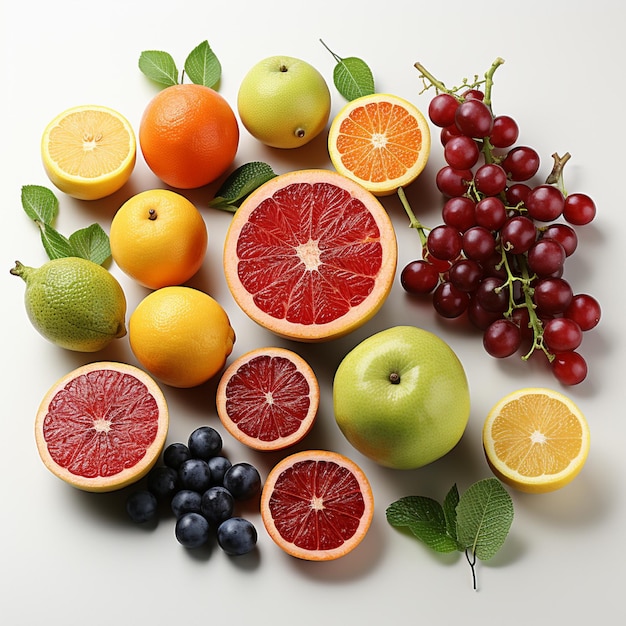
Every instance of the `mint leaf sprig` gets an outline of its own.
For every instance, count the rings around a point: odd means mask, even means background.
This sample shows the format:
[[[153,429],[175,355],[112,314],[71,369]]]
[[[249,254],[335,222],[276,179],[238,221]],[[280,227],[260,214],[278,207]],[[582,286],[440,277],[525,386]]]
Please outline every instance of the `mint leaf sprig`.
[[[449,553],[455,551],[463,551],[472,570],[473,588],[477,590],[476,567],[476,560],[489,560],[499,551],[509,532],[514,516],[513,502],[510,496],[497,478],[489,478],[478,481],[472,485],[460,496],[456,484],[449,491],[444,500],[443,505],[431,498],[423,496],[410,496],[404,497],[390,504],[386,510],[386,517],[389,524],[395,527],[406,527],[421,541],[438,553]]]
[[[67,238],[55,229],[53,224],[58,214],[59,206],[58,200],[52,191],[45,187],[37,185],[24,185],[21,191],[21,203],[26,214],[39,228],[42,242],[44,249],[51,260],[59,258],[72,257],[79,257],[102,265],[111,255],[109,240],[108,236],[99,224],[95,223],[85,228],[79,229]]]
[[[138,64],[141,71],[150,79],[166,87],[183,83],[185,73],[192,83],[215,88],[221,79],[222,68],[219,60],[206,39],[193,49],[186,58],[184,65],[184,74],[180,73],[172,55],[166,51],[154,50],[144,50],[140,55]]]

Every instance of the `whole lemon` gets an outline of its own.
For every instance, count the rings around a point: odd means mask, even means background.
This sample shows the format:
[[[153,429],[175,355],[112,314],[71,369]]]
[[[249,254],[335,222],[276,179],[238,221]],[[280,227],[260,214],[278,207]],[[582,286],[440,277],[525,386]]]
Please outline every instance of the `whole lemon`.
[[[185,283],[201,268],[207,248],[208,234],[204,219],[195,205],[182,195],[166,189],[153,189],[136,194],[126,201],[115,214],[110,227],[110,245],[113,259],[124,272],[142,285],[152,289]]]
[[[68,257],[49,261],[38,268],[29,267],[17,262],[11,273],[20,277],[26,282],[25,301],[26,310],[32,324],[39,333],[54,344],[67,349],[83,352],[95,352],[107,346],[113,339],[123,337],[126,333],[125,319],[126,311],[126,299],[122,288],[114,276],[102,266],[91,261],[75,257]]]
[[[307,143],[322,132],[329,119],[331,104],[330,93],[326,82],[318,70],[305,61],[289,56],[272,56],[261,61],[251,68],[242,81],[238,94],[237,105],[241,121],[251,135],[268,146],[287,149],[299,147]]]
[[[142,300],[131,315],[129,322],[129,340],[132,351],[142,366],[156,378],[168,385],[180,388],[194,387],[207,381],[222,369],[233,348],[235,335],[226,312],[216,300],[202,291],[187,286],[169,286],[153,291]]]
[[[412,326],[396,326],[373,335],[361,342],[344,357],[335,374],[333,386],[333,398],[336,421],[346,438],[358,451],[383,466],[398,469],[414,469],[434,461],[445,455],[458,443],[468,423],[470,408],[469,388],[463,366],[448,344],[432,333]]]

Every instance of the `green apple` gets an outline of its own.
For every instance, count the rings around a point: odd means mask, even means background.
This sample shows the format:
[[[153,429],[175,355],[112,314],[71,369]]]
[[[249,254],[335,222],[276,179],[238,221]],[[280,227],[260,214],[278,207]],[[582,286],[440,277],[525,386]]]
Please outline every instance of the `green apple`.
[[[238,112],[242,123],[251,135],[268,146],[280,148],[294,148],[304,145],[323,131],[329,119],[331,104],[330,93],[326,82],[318,70],[305,61],[289,56],[272,56],[261,61],[251,68],[241,83],[237,100]]]
[[[347,440],[360,452],[382,466],[398,469],[414,469],[435,461],[449,452],[460,440],[467,426],[470,410],[469,387],[464,369],[459,359],[447,343],[431,332],[412,326],[396,326],[372,335],[361,342],[344,357],[335,374],[333,385],[333,399],[336,422]]]

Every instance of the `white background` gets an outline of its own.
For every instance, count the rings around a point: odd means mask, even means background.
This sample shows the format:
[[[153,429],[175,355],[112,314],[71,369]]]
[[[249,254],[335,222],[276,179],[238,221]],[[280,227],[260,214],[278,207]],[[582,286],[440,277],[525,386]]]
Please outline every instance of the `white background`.
[[[2,495],[0,604],[5,624],[127,624],[230,623],[312,624],[395,623],[567,624],[597,620],[599,613],[618,623],[625,615],[623,592],[625,558],[623,357],[624,119],[626,60],[621,3],[599,0],[580,10],[581,3],[532,1],[516,4],[475,1],[350,3],[333,1],[185,2],[152,1],[92,3],[64,0],[46,3],[2,0],[1,196],[2,390],[4,408],[0,423]],[[305,563],[287,556],[272,543],[254,509],[241,511],[257,524],[260,540],[255,554],[232,560],[218,549],[194,555],[175,542],[171,516],[150,531],[130,524],[124,513],[124,493],[97,495],[79,492],[52,476],[39,461],[33,435],[34,416],[43,393],[61,376],[82,363],[101,358],[135,362],[125,338],[95,356],[64,351],[43,340],[30,326],[23,307],[24,284],[8,273],[16,259],[36,267],[47,260],[36,229],[20,208],[20,189],[25,183],[51,186],[40,165],[39,140],[46,123],[65,108],[86,102],[111,106],[127,116],[136,130],[144,107],[159,88],[140,73],[136,64],[142,49],[168,50],[182,68],[187,53],[207,38],[224,67],[219,90],[234,107],[239,83],[250,66],[267,56],[286,53],[316,65],[330,84],[335,114],[344,102],[332,84],[333,59],[320,43],[320,37],[341,56],[361,56],[372,68],[379,91],[394,92],[426,110],[432,92],[423,95],[414,62],[419,61],[450,86],[485,70],[498,55],[507,61],[495,74],[494,110],[514,116],[521,127],[520,141],[536,148],[542,157],[541,177],[549,173],[552,152],[573,154],[565,172],[568,191],[583,191],[595,198],[599,210],[595,223],[579,230],[580,248],[567,264],[566,275],[577,291],[593,293],[603,305],[602,325],[585,336],[581,350],[591,366],[588,380],[576,388],[561,388],[541,364],[494,360],[483,351],[480,336],[463,325],[437,319],[430,306],[409,299],[396,279],[390,298],[372,322],[346,338],[322,345],[302,345],[283,341],[256,327],[237,308],[226,287],[221,264],[223,237],[231,215],[206,207],[215,187],[186,193],[203,212],[211,237],[204,267],[190,283],[216,297],[228,311],[238,339],[231,359],[254,347],[285,344],[309,359],[320,380],[323,396],[317,425],[301,447],[331,448],[349,455],[362,466],[373,485],[377,511],[369,534],[355,552],[335,562]],[[385,506],[401,496],[423,494],[441,500],[455,481],[462,492],[475,480],[490,476],[481,448],[480,431],[487,412],[502,395],[524,386],[547,386],[564,391],[577,402],[589,420],[593,440],[588,461],[580,477],[561,491],[540,496],[513,493],[516,520],[500,553],[478,566],[479,592],[472,591],[470,570],[462,556],[440,556],[385,522]],[[401,472],[379,468],[352,449],[335,426],[331,400],[332,376],[343,355],[367,335],[397,324],[413,324],[436,332],[451,345],[467,368],[472,400],[470,424],[460,444],[446,457],[420,470]],[[109,199],[86,204],[61,195],[57,228],[66,235],[97,220],[107,230],[115,210],[135,192],[161,186],[140,156],[130,183]],[[164,388],[173,418],[168,441],[183,441],[199,425],[221,426],[214,410],[215,381],[192,390]],[[236,165],[256,159],[267,161],[279,172],[306,167],[329,167],[324,137],[295,152],[263,148],[243,130]],[[424,224],[438,225],[442,203],[433,181],[443,155],[435,134],[431,159],[423,175],[406,193]],[[395,196],[385,201],[399,236],[399,269],[418,255],[417,241]],[[256,454],[225,438],[225,450],[232,460],[256,462],[264,476],[279,456]],[[147,292],[135,286],[113,264],[111,270],[125,286],[130,312]]]

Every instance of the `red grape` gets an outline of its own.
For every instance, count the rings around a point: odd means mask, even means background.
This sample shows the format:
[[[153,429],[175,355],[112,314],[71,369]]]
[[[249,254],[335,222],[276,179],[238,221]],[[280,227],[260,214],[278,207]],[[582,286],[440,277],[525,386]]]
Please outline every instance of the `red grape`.
[[[520,254],[528,251],[536,239],[536,229],[532,220],[524,216],[518,215],[507,220],[500,230],[500,238],[501,244],[505,251],[515,254]]]
[[[587,363],[580,353],[575,352],[565,352],[556,354],[551,364],[553,373],[559,382],[565,385],[575,385],[580,383],[586,378],[588,371]]]
[[[428,113],[429,117],[433,124],[440,127],[446,127],[452,125],[455,120],[455,114],[459,104],[458,100],[452,95],[445,93],[441,93],[434,97],[429,104]]]
[[[575,193],[567,196],[564,203],[563,216],[568,223],[576,225],[585,225],[591,222],[594,218],[596,214],[596,207],[594,202],[587,194]]]
[[[576,322],[583,331],[587,331],[592,329],[599,323],[601,316],[601,307],[597,300],[588,294],[575,294],[570,303],[564,312],[564,316]]]
[[[483,345],[488,354],[496,358],[505,358],[510,356],[518,350],[521,344],[521,337],[520,328],[513,322],[507,319],[499,319],[490,324],[485,331],[483,337]]]
[[[579,347],[582,341],[582,331],[579,325],[575,322],[567,318],[553,318],[545,324],[543,332],[543,341],[552,353],[572,351]]]
[[[528,211],[529,216],[538,221],[549,222],[555,220],[563,213],[564,205],[564,197],[561,191],[557,188],[551,185],[540,185],[532,189],[525,202],[525,205]]]
[[[519,146],[511,150],[504,159],[501,164],[503,168],[509,175],[512,180],[517,182],[528,180],[537,173],[540,163],[539,156],[535,150],[529,147],[523,146]]]
[[[492,145],[497,148],[507,148],[511,146],[517,141],[519,134],[519,128],[516,122],[511,117],[504,115],[494,117],[493,128],[489,139]]]
[[[459,290],[449,282],[442,282],[435,290],[433,297],[433,306],[438,314],[445,318],[456,318],[463,314],[469,305],[470,295]]]
[[[474,138],[483,138],[489,135],[493,127],[493,116],[489,108],[481,100],[475,99],[469,99],[461,103],[456,110],[455,115],[455,123],[463,135]]]
[[[400,278],[403,288],[408,292],[414,294],[426,294],[431,292],[435,288],[439,281],[439,274],[432,264],[424,260],[414,260],[406,265],[402,270]]]

